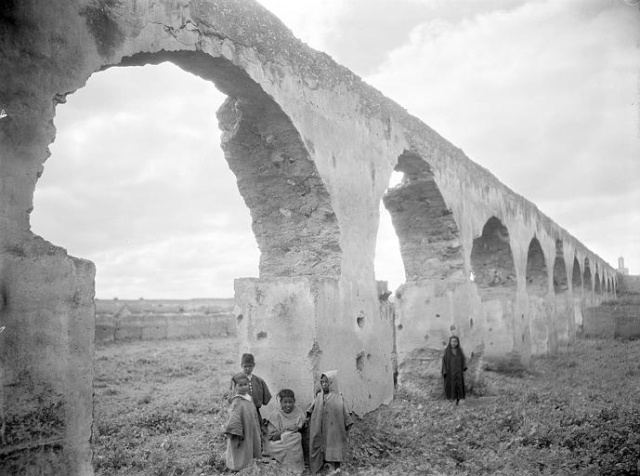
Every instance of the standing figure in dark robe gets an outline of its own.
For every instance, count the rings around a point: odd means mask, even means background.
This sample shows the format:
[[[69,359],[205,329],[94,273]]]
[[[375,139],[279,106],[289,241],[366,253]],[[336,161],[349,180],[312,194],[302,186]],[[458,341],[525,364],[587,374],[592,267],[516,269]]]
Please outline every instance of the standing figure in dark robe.
[[[448,345],[445,350],[442,361],[442,375],[444,379],[444,388],[447,399],[455,400],[457,406],[460,399],[465,399],[465,392],[464,373],[467,369],[465,355],[460,345],[458,336],[451,336]]]
[[[309,466],[312,474],[317,473],[324,465],[330,470],[337,470],[345,457],[348,443],[347,438],[347,432],[354,423],[348,412],[342,396],[338,391],[337,376],[337,370],[322,373],[320,382],[321,388],[307,412],[311,414],[310,419]]]
[[[230,406],[228,418],[225,425],[224,432],[227,438],[227,447],[225,455],[226,466],[233,471],[238,471],[250,465],[254,459],[261,459],[261,430],[255,406],[248,392],[249,388],[249,380],[245,373],[239,373],[234,376],[232,380],[235,386],[235,394],[230,400]]]

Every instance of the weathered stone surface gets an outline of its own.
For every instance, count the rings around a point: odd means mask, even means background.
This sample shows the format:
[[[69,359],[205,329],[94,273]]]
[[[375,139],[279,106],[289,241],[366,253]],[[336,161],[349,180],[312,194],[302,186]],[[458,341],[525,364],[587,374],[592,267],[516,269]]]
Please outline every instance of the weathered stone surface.
[[[237,305],[250,327],[239,326],[243,348],[255,351],[275,385],[289,383],[310,392],[314,376],[326,366],[340,368],[351,380],[344,395],[357,411],[365,412],[390,399],[393,387],[393,329],[386,325],[393,314],[381,304],[373,269],[379,206],[394,168],[406,174],[404,182],[386,197],[399,235],[408,282],[397,303],[396,350],[401,357],[418,350],[440,349],[447,334],[458,333],[466,344],[490,353],[527,356],[553,349],[560,340],[555,325],[562,308],[564,340],[571,341],[571,330],[582,325],[582,310],[616,294],[617,277],[612,267],[442,137],[327,56],[301,44],[279,20],[252,0],[57,0],[8,0],[0,8],[0,105],[9,116],[0,119],[0,321],[1,416],[7,425],[17,425],[53,408],[50,441],[66,468],[59,474],[91,474],[89,438],[91,422],[92,348],[94,335],[93,266],[33,236],[29,225],[34,189],[55,136],[55,106],[84,85],[90,76],[110,67],[171,62],[214,83],[229,99],[219,112],[225,155],[238,180],[239,189],[253,217],[253,229],[261,251],[259,280],[237,282]],[[568,265],[566,276],[573,276],[559,307],[554,282],[558,255]],[[12,441],[6,451],[14,459],[23,454],[23,441]],[[29,428],[34,442],[42,441],[33,424]]]

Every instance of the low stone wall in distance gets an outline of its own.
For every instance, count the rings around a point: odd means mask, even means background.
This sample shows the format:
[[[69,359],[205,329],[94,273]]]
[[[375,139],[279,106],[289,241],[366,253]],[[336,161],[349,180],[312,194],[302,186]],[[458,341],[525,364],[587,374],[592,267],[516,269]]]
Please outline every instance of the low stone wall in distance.
[[[124,340],[145,340],[232,336],[237,334],[233,311],[234,299],[153,300],[115,300],[96,300],[96,320],[95,343],[105,343]]]
[[[634,339],[640,339],[640,276],[624,276],[620,275],[618,281],[617,296],[614,300],[603,302],[600,306],[583,310],[583,337]]]

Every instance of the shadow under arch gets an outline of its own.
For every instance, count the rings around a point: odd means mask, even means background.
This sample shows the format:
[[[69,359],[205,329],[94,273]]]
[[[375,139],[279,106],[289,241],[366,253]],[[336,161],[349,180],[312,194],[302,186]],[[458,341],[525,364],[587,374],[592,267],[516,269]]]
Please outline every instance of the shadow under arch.
[[[481,236],[473,240],[471,256],[471,264],[474,275],[474,280],[483,301],[492,299],[496,295],[515,293],[517,284],[515,267],[510,243],[508,230],[497,217],[491,217],[484,225]]]
[[[529,295],[544,296],[548,293],[548,273],[544,255],[542,248],[538,239],[534,236],[530,242],[527,254],[526,277],[526,287]]]
[[[578,292],[582,293],[583,289],[583,285],[582,278],[583,277],[579,262],[576,256],[574,255],[573,265],[572,270],[572,291],[574,298]]]
[[[404,174],[400,184],[388,190],[383,197],[383,202],[390,215],[398,237],[407,281],[417,281],[425,279],[452,282],[465,282],[464,263],[462,253],[459,228],[439,189],[430,165],[416,152],[405,150],[399,157],[395,170]]]
[[[555,295],[566,293],[569,288],[566,263],[564,259],[563,244],[561,240],[556,240],[556,255],[553,268],[553,287]]]
[[[597,294],[602,294],[602,286],[600,277],[598,271],[595,272],[594,279],[595,282],[594,287],[594,292]]]
[[[585,257],[584,263],[583,282],[583,290],[589,293],[593,293],[593,285],[591,272],[589,258]]]
[[[240,193],[251,213],[253,230],[260,250],[259,274],[261,278],[291,276],[320,276],[336,278],[340,276],[342,256],[339,227],[327,189],[311,157],[313,150],[309,150],[294,125],[282,109],[247,73],[224,58],[214,58],[203,52],[183,51],[171,52],[163,51],[155,53],[140,53],[123,59],[117,66],[141,66],[169,61],[184,70],[215,84],[216,88],[228,96],[217,114],[222,135],[221,145],[230,168],[236,176]]]

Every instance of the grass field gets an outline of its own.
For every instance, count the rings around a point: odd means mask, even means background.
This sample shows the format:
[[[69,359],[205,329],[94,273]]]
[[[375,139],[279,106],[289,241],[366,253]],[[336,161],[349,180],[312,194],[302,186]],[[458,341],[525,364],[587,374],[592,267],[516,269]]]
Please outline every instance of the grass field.
[[[640,342],[579,341],[571,352],[560,356],[534,359],[530,368],[508,367],[485,371],[483,385],[477,387],[482,395],[471,395],[458,407],[439,396],[440,381],[415,370],[405,376],[393,402],[358,420],[350,435],[350,453],[341,474],[356,475],[639,475],[640,467]],[[228,387],[229,376],[237,370],[235,341],[230,338],[169,341],[141,341],[98,346],[95,358],[96,377],[95,384],[94,465],[97,475],[139,476],[208,475],[224,473],[222,425],[227,407],[222,394]],[[274,463],[261,463],[239,474],[264,475],[286,474]]]

